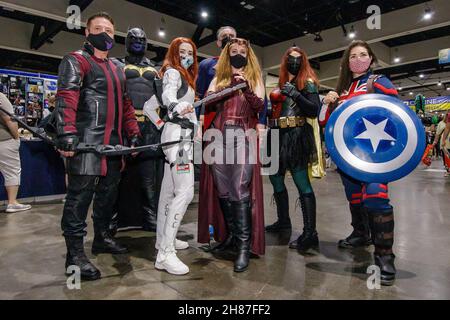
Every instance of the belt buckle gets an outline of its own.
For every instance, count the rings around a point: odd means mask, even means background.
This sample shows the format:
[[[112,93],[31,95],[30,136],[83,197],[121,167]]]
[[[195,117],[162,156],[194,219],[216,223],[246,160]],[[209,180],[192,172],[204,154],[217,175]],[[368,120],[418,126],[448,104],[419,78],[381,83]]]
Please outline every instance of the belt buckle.
[[[291,127],[296,127],[296,117],[292,116],[291,116],[289,117],[288,118],[288,126]]]
[[[288,119],[286,117],[282,117],[280,118],[279,119],[279,127],[283,129],[288,127]]]

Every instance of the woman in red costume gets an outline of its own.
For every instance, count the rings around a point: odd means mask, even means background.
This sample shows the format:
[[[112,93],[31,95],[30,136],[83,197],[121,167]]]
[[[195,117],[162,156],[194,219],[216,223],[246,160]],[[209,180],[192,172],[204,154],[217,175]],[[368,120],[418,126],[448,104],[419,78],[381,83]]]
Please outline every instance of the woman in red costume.
[[[202,166],[200,189],[199,220],[199,232],[198,239],[200,243],[209,243],[209,225],[213,225],[215,231],[214,238],[222,242],[212,250],[216,252],[236,248],[237,255],[234,265],[234,272],[242,272],[248,269],[250,251],[258,255],[264,254],[265,245],[264,236],[264,218],[262,182],[259,165],[256,132],[256,127],[258,123],[258,112],[263,111],[265,90],[258,61],[248,41],[243,39],[233,39],[222,52],[217,65],[216,74],[208,90],[208,94],[214,93],[243,82],[248,83],[246,88],[231,95],[219,102],[207,106],[205,116],[205,127],[207,136],[215,129],[220,138],[213,138],[211,142],[205,144],[205,162]],[[215,161],[209,161],[207,149],[214,150]]]

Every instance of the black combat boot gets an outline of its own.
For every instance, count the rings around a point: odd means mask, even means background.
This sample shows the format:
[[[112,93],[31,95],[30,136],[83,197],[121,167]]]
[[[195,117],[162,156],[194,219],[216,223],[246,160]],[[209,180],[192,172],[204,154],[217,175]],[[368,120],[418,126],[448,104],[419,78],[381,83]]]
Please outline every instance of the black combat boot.
[[[372,241],[371,242],[370,234],[369,221],[367,211],[364,207],[360,206],[350,205],[350,209],[352,220],[351,224],[354,229],[352,233],[345,239],[339,240],[338,245],[341,248],[348,248],[365,247],[371,245]]]
[[[92,254],[96,255],[101,253],[120,254],[124,254],[128,252],[128,249],[124,246],[120,245],[110,234],[108,230],[98,230],[94,228],[95,234],[93,243],[92,248]]]
[[[93,265],[87,257],[84,251],[83,241],[83,237],[67,236],[66,235],[65,239],[67,250],[66,260],[65,264],[66,270],[66,275],[70,276],[72,274],[68,272],[68,266],[75,266],[79,267],[81,274],[81,280],[91,281],[96,280],[101,278],[101,274],[99,270]]]
[[[304,225],[303,232],[298,239],[290,243],[289,247],[293,249],[297,249],[300,251],[307,251],[312,248],[318,248],[319,243],[318,234],[316,230],[316,199],[314,193],[300,195],[300,199]]]
[[[292,228],[291,221],[289,215],[289,199],[287,189],[279,193],[274,193],[274,197],[277,208],[277,214],[278,220],[274,224],[266,226],[265,230],[268,232],[280,232],[286,230],[291,230]]]
[[[393,208],[386,210],[377,210],[369,209],[368,212],[371,230],[372,240],[375,246],[374,259],[375,264],[380,268],[381,274],[381,285],[390,286],[394,284],[396,275],[396,269],[394,264],[395,256],[392,251],[394,239],[394,221]]]

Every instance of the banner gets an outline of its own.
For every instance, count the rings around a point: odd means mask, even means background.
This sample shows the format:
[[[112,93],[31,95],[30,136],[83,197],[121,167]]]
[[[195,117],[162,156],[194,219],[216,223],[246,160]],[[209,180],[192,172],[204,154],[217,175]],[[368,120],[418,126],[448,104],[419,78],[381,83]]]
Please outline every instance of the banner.
[[[426,98],[425,103],[426,111],[429,112],[446,110],[450,110],[450,96],[442,96],[440,97],[436,97]],[[415,100],[408,100],[403,102],[405,103],[405,104],[412,109],[415,110]]]

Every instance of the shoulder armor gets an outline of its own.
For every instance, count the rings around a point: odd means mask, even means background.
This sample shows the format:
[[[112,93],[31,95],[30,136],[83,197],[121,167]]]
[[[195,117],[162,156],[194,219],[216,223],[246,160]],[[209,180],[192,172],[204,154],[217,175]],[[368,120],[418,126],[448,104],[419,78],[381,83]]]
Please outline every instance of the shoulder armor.
[[[306,85],[305,89],[306,89],[308,93],[318,93],[318,88],[314,81],[312,80],[314,79],[308,79]]]

